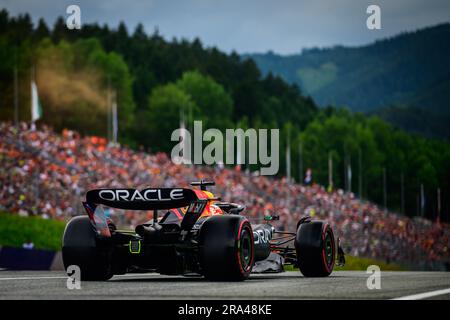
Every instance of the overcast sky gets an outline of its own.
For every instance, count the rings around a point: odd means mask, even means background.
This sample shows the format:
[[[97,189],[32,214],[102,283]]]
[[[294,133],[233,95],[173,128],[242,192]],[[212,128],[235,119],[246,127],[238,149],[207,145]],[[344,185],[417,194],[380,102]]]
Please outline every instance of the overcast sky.
[[[106,23],[115,28],[122,19],[127,24],[129,31],[133,30],[138,22],[142,22],[147,32],[151,34],[157,25],[161,35],[168,39],[173,37],[192,39],[198,36],[206,46],[215,46],[227,52],[234,50],[241,53],[273,51],[280,54],[298,53],[302,48],[315,46],[322,47],[337,45],[361,45],[402,32],[450,21],[450,0],[265,0],[122,0],[81,1],[71,0],[0,0],[0,7],[5,8],[13,15],[29,12],[35,22],[43,16],[49,24],[53,24],[57,16],[66,16],[66,7],[71,4],[78,4],[81,9],[81,24],[95,22]],[[374,3],[381,7],[382,30],[368,30],[366,26],[367,6]]]

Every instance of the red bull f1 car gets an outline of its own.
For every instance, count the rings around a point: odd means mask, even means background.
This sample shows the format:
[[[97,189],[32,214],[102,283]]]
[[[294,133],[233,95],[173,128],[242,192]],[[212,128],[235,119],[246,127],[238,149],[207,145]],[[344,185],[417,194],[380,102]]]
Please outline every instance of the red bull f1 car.
[[[252,225],[245,216],[245,205],[221,201],[205,188],[215,182],[200,181],[191,183],[200,189],[174,188],[122,189],[99,189],[88,191],[83,205],[88,216],[76,216],[69,221],[64,231],[62,252],[65,269],[74,264],[80,268],[82,280],[100,281],[109,279],[115,274],[124,274],[133,270],[144,270],[167,275],[184,275],[199,274],[210,280],[239,281],[247,279],[254,268],[261,267],[266,262],[275,263],[275,268],[265,268],[280,272],[285,264],[291,264],[298,267],[303,275],[309,277],[326,277],[333,271],[337,254],[340,264],[344,261],[343,253],[336,241],[331,227],[326,221],[313,221],[307,216],[298,221],[295,232],[276,231],[271,222],[277,219],[276,215],[265,217],[263,223]],[[102,206],[130,210],[154,210],[153,219],[131,230],[119,230],[105,214]]]

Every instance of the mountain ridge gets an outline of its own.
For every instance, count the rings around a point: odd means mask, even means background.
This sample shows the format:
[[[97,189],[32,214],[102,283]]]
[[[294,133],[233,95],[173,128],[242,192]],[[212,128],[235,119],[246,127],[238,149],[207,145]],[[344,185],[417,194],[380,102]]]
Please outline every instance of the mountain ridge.
[[[450,54],[450,23],[444,23],[410,32],[404,32],[392,37],[378,40],[370,44],[355,47],[337,46],[326,48],[317,48],[303,49],[300,54],[280,55],[270,52],[262,54],[247,54],[243,57],[252,58],[264,74],[272,73],[280,76],[289,82],[297,84],[305,94],[309,95],[322,107],[329,105],[348,106],[352,111],[373,112],[381,108],[393,105],[403,105],[427,109],[439,114],[450,114],[448,103],[450,96],[450,62],[448,58]]]

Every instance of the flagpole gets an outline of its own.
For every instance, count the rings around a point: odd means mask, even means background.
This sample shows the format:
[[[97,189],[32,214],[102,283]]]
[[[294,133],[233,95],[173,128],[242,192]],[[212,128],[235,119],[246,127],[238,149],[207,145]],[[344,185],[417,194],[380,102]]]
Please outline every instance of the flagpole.
[[[108,74],[107,79],[107,140],[110,141],[111,141],[111,123],[112,119],[111,114],[111,101],[110,82],[110,77]]]
[[[188,115],[189,118],[187,122],[188,122],[187,128],[188,128],[190,132],[193,132],[193,119],[192,104],[189,104],[189,108]]]
[[[34,117],[33,112],[34,100],[34,96],[33,83],[35,82],[34,65],[34,63],[31,67],[31,102],[31,118],[32,128],[34,125]]]
[[[17,65],[15,65],[14,68],[14,123],[17,128],[19,124],[19,100],[18,91],[18,76]]]
[[[291,179],[291,161],[290,156],[291,158],[290,151],[290,145],[287,146],[286,155],[286,176],[289,183]]]
[[[425,202],[424,187],[422,183],[420,186],[420,198],[421,208],[420,206],[421,210],[421,215],[422,219],[424,216],[424,212]]]
[[[441,192],[440,188],[437,188],[437,221],[440,222],[441,208]]]
[[[420,214],[420,193],[419,191],[416,195],[416,215],[419,216]]]
[[[386,169],[387,168],[383,167],[383,202],[385,210],[386,212],[387,210],[387,191],[386,174]]]
[[[328,190],[330,193],[333,189],[333,168],[332,155],[330,150],[328,160]]]
[[[117,144],[118,136],[118,121],[117,116],[118,118],[117,109],[117,93],[115,90],[114,95],[114,101],[112,105],[112,129],[113,143],[116,144]]]
[[[291,158],[290,149],[290,127],[288,127],[287,132],[287,137],[286,156],[286,174],[287,182],[290,183],[291,177],[291,161],[290,156]]]
[[[362,190],[363,182],[362,171],[363,173],[362,164],[362,153],[361,148],[359,148],[358,153],[358,162],[359,175],[358,180],[359,187],[358,185],[359,198],[363,199],[361,198],[364,196],[362,195],[363,191]]]
[[[348,158],[346,146],[344,144],[344,167],[343,165],[344,173],[344,188],[343,188],[346,193],[348,189],[348,175],[347,171],[348,163]]]
[[[302,143],[300,140],[299,147],[299,180],[300,184],[302,184],[304,183],[303,174],[303,167],[302,150]]]
[[[183,109],[184,108],[180,108],[179,115],[180,121],[179,126],[181,131],[180,134],[181,140],[183,145],[182,146],[183,153],[182,158],[182,163],[185,164],[186,164],[188,158],[187,157],[186,153],[187,147],[186,142],[185,127],[186,129],[185,120],[185,113]]]
[[[31,100],[30,98],[31,106],[31,127],[33,131],[35,128],[35,122],[42,117],[42,108],[40,104],[39,98],[38,91],[35,79],[35,73],[34,64],[31,69]]]
[[[404,190],[404,175],[402,171],[401,176],[401,213],[404,214],[405,212],[405,207]]]
[[[242,146],[240,137],[239,139],[238,137],[236,146],[237,156],[236,154],[237,159],[237,163],[236,167],[240,169],[242,168],[242,152],[241,148]]]
[[[348,159],[348,192],[351,192],[352,190],[352,178],[351,161],[351,157],[349,154]]]

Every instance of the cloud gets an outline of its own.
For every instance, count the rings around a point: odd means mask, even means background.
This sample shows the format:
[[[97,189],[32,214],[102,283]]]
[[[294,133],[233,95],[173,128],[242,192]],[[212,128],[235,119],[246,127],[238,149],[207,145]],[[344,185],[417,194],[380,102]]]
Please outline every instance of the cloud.
[[[29,0],[0,0],[0,4],[14,14],[29,12],[34,20],[43,17],[52,25],[57,16],[65,15],[65,8],[70,4],[78,4],[82,9],[82,23],[97,22],[101,24],[106,23],[115,28],[122,19],[132,31],[138,22],[142,22],[147,32],[152,32],[157,25],[162,35],[169,39],[173,37],[192,39],[198,36],[207,46],[216,46],[225,51],[235,50],[239,52],[263,52],[269,50],[285,54],[299,52],[303,47],[341,45],[359,45],[369,43],[377,39],[394,35],[401,32],[450,21],[450,0],[436,0],[425,2],[421,0],[302,0],[177,0],[155,0],[147,1],[129,0],[125,1],[115,0],[90,1],[84,0],[64,0],[56,2],[48,0],[35,1]],[[382,12],[382,30],[372,31],[367,30],[365,22],[367,17],[366,9],[369,4],[379,4]]]

